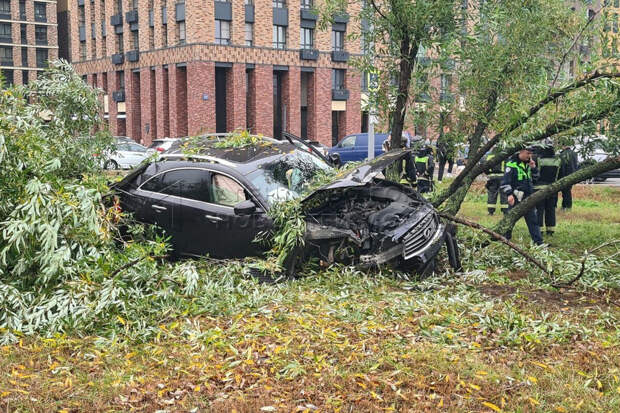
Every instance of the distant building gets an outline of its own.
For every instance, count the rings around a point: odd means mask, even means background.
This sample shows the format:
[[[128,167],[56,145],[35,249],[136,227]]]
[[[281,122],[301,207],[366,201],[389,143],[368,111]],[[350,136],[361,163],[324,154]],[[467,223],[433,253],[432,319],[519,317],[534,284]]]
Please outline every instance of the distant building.
[[[56,59],[58,55],[58,42],[56,1],[44,0],[39,1],[23,0],[0,0],[0,67],[5,83],[9,85],[16,84],[25,84],[36,78],[37,73],[46,67],[48,60]]]
[[[361,128],[361,77],[348,63],[351,56],[360,53],[360,41],[347,39],[347,34],[359,30],[359,24],[345,14],[336,17],[329,31],[319,31],[311,0],[288,2],[284,0],[235,0],[231,1],[191,0],[176,2],[157,0],[68,0],[71,61],[89,83],[105,90],[104,111],[113,134],[130,136],[137,141],[148,143],[157,137],[175,137],[210,132],[225,132],[243,128],[269,136],[279,137],[283,130],[331,145],[349,133],[359,132]],[[362,3],[351,2],[347,11],[354,16]]]

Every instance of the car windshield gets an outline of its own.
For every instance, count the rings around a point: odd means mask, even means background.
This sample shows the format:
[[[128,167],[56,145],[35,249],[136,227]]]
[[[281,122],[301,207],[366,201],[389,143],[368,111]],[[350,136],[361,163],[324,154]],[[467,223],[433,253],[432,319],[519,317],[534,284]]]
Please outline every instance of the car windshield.
[[[275,203],[292,199],[299,197],[311,182],[318,172],[329,170],[331,167],[319,158],[304,151],[296,150],[281,157],[275,161],[263,164],[260,168],[249,173],[247,177],[252,184],[271,205]]]

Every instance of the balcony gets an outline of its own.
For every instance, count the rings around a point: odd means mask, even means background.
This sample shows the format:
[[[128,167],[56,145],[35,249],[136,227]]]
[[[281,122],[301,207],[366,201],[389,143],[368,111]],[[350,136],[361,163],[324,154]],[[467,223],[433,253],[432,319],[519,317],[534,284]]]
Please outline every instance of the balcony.
[[[282,26],[288,26],[288,9],[286,8],[273,8],[273,25]]]
[[[123,24],[122,18],[122,14],[120,13],[110,17],[110,24],[113,26],[118,26]]]
[[[0,65],[5,66],[13,66],[14,64],[13,60],[8,58],[0,58]]]
[[[112,98],[114,102],[125,102],[125,91],[123,90],[117,90],[119,91],[114,91],[112,94]]]
[[[319,55],[319,51],[316,49],[301,49],[300,52],[300,59],[305,60],[311,60],[315,61],[318,60]]]
[[[111,56],[112,62],[115,65],[120,65],[124,63],[124,55],[121,53],[116,53],[118,54],[114,54]]]
[[[344,101],[348,100],[349,96],[349,90],[345,89],[332,89],[332,100],[339,101]]]
[[[349,59],[349,52],[345,51],[336,51],[336,50],[331,52],[331,55],[332,61],[337,62],[347,62]]]
[[[255,21],[255,9],[254,5],[249,4],[245,4],[245,22],[248,23],[254,23]]]
[[[336,23],[345,24],[349,22],[349,15],[346,13],[341,13],[339,14],[335,14],[333,17],[333,23]]]
[[[12,17],[10,13],[0,12],[0,19],[10,19],[8,20],[12,19]]]
[[[224,1],[214,1],[214,7],[215,19],[219,20],[232,21],[232,3]]]
[[[300,12],[300,16],[301,20],[308,20],[315,21],[319,18],[318,17],[311,9],[301,9]]]
[[[137,50],[131,50],[133,51],[128,51],[126,54],[127,61],[131,62],[135,62],[139,60],[139,51]]]
[[[138,21],[138,12],[137,10],[133,10],[125,13],[125,21],[128,23],[137,23]]]

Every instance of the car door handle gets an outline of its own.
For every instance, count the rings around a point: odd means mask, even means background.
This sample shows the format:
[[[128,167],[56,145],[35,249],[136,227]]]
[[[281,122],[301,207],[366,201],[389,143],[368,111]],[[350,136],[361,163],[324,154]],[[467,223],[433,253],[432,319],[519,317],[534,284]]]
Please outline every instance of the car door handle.
[[[209,215],[205,215],[205,218],[212,222],[219,222],[223,221],[223,218],[216,216]]]
[[[152,208],[159,211],[163,211],[167,210],[167,208],[159,205],[151,205]]]

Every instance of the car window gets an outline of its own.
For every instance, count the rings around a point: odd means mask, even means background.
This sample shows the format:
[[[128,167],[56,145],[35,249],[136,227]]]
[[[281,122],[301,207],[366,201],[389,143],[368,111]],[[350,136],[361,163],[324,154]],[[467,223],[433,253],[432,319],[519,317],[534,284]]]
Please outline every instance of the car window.
[[[209,183],[209,172],[201,169],[180,169],[167,172],[157,176],[143,184],[141,189],[148,191],[162,193],[204,202],[210,202]]]
[[[246,200],[244,188],[235,180],[227,176],[219,174],[213,174],[212,179],[212,198],[214,203],[229,206],[233,206],[240,202]]]
[[[130,150],[136,152],[145,152],[146,150],[146,148],[141,145],[137,144],[128,144]]]
[[[117,143],[116,146],[116,150],[119,151],[129,151],[129,144],[125,143]]]
[[[341,142],[339,146],[342,148],[353,147],[355,146],[356,136],[353,135],[346,138],[342,141]]]
[[[154,140],[149,147],[151,149],[153,149],[161,145],[163,141],[159,140]]]

